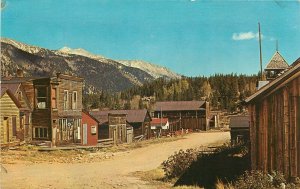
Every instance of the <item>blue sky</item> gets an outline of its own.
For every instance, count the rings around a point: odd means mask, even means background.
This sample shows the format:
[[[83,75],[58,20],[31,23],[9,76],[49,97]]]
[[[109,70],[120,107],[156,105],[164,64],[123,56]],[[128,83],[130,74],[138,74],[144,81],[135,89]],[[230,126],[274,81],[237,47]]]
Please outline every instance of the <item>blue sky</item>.
[[[257,73],[259,69],[259,49],[257,37],[258,22],[260,22],[263,35],[263,64],[265,66],[276,50],[276,40],[279,40],[279,50],[289,64],[296,60],[300,55],[300,1],[225,1],[183,0],[164,1],[159,0],[19,0],[6,0],[6,6],[1,12],[1,36],[11,38],[29,44],[51,49],[59,49],[65,46],[73,48],[83,48],[93,53],[102,55],[114,59],[136,59],[143,60],[167,67],[176,72],[187,76],[210,75],[216,73],[243,73],[248,74]]]

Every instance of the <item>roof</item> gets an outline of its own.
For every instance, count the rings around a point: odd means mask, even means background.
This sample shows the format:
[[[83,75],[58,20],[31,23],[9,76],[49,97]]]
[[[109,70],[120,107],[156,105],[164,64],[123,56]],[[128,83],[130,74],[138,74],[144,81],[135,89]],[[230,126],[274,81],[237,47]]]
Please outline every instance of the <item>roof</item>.
[[[1,97],[3,95],[2,92],[2,88],[9,89],[14,95],[18,89],[20,85],[20,83],[2,83],[1,81]]]
[[[156,102],[154,107],[154,111],[175,111],[192,110],[200,110],[201,108],[205,103],[205,101],[167,101],[163,102]]]
[[[127,121],[130,123],[140,122],[144,122],[145,119],[148,113],[149,117],[151,117],[146,109],[143,109],[139,110],[112,110],[94,111],[89,111],[90,115],[94,116],[99,122],[100,124],[104,123],[108,121],[108,114],[126,114]]]
[[[288,64],[279,52],[280,51],[276,51],[275,53],[267,65],[265,69],[265,70],[284,69],[288,68],[289,66]]]
[[[300,76],[300,58],[298,58],[291,66],[275,79],[271,81],[271,82],[264,86],[255,93],[246,99],[246,103],[251,103],[256,101],[256,100],[266,96],[270,94],[275,90],[279,88],[284,86],[283,84],[292,80]]]
[[[99,124],[99,121],[93,116],[89,114],[89,112],[82,110],[82,113],[86,115],[95,121]]]
[[[159,118],[152,118],[151,124],[152,126],[157,125],[162,125],[160,124],[166,125],[168,121],[168,118],[161,118],[163,119]]]
[[[2,97],[6,92],[8,95],[12,100],[18,108],[22,108],[21,104],[20,103],[14,95],[10,90],[11,89],[3,88],[1,86],[1,99]]]
[[[250,118],[249,116],[231,116],[230,118],[230,122],[229,127],[232,128],[249,128],[249,124]]]

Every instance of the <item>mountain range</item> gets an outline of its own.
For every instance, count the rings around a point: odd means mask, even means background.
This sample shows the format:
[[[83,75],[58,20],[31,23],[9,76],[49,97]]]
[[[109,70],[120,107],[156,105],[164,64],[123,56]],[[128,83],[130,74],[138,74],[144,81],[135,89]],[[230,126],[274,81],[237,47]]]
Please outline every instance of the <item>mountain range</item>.
[[[162,77],[169,79],[173,79],[180,78],[181,76],[164,67],[143,61],[135,60],[115,60],[91,53],[81,48],[75,49],[64,47],[58,50],[53,50],[29,45],[7,38],[1,38],[1,76],[16,76],[15,75],[17,69],[22,69],[24,73],[24,76],[51,76],[58,72],[78,76],[84,78],[84,86],[85,92],[91,93],[103,90],[116,91],[121,91],[136,86],[140,86],[144,83]]]

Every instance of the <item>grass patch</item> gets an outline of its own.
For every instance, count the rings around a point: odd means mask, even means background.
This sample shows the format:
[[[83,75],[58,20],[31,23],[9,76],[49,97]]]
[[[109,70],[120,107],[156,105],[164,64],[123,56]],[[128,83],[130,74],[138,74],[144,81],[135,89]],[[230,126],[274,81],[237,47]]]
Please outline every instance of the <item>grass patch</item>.
[[[173,186],[176,181],[175,179],[171,180],[167,180],[165,176],[165,174],[161,166],[157,168],[152,170],[146,171],[138,171],[133,173],[133,176],[137,177],[143,181],[147,181],[148,182],[152,185],[154,185],[161,189],[167,188],[182,189],[201,189],[200,187],[196,186]]]

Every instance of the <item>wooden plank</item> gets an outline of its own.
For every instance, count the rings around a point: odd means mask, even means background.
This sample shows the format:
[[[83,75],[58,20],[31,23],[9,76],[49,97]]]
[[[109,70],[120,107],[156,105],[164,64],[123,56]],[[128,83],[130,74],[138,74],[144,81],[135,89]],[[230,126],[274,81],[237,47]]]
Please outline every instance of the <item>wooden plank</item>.
[[[284,146],[284,167],[283,172],[286,177],[290,177],[290,167],[289,160],[290,156],[289,149],[289,99],[288,90],[289,89],[285,88],[283,90],[283,110],[283,130],[284,140],[283,138]]]

